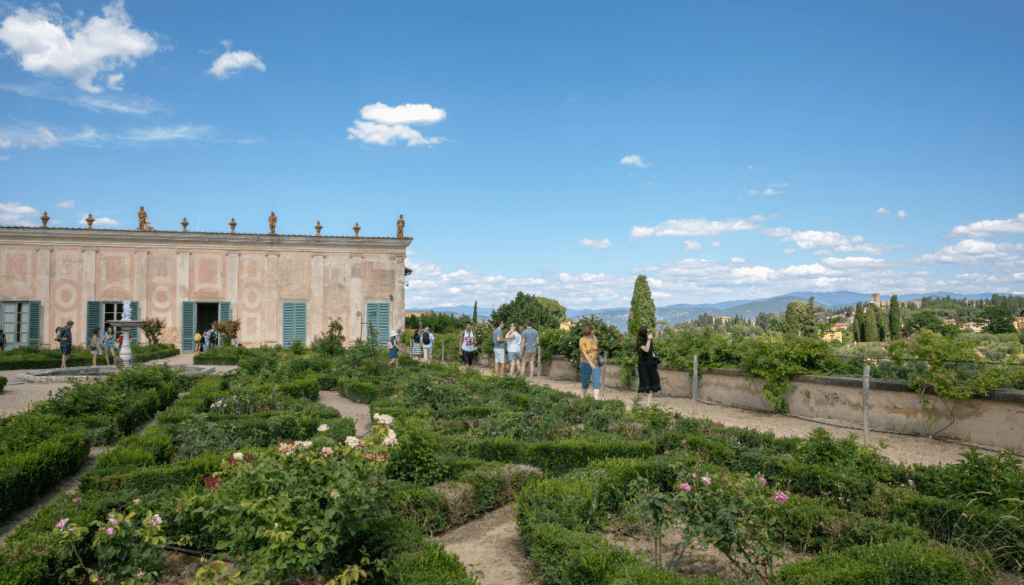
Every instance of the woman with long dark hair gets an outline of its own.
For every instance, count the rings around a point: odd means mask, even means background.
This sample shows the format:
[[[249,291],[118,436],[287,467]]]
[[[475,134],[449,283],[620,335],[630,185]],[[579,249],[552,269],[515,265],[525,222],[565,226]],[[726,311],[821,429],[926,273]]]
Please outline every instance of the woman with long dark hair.
[[[653,335],[647,326],[641,326],[638,332],[635,347],[638,357],[638,375],[639,381],[638,392],[647,394],[646,406],[650,406],[652,394],[661,390],[660,383],[660,377],[656,367],[661,361],[655,356],[653,344]]]

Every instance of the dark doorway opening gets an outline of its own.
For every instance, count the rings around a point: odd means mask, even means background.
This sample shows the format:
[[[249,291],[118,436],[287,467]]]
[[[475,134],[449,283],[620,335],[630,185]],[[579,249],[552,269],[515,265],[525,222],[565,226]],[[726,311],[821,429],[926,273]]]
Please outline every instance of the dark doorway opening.
[[[196,304],[196,333],[204,334],[211,329],[213,323],[219,319],[219,303],[204,303],[200,302]]]

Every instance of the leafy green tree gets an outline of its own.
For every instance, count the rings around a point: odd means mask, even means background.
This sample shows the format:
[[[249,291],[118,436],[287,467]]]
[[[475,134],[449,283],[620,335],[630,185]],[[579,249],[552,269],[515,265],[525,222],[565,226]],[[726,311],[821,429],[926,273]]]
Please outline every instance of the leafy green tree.
[[[472,321],[473,325],[478,323],[477,301],[475,301],[474,304],[472,317]]]
[[[898,300],[897,295],[893,294],[890,300],[888,320],[889,326],[890,337],[894,339],[899,337],[901,330],[902,332],[901,311]]]
[[[920,310],[910,314],[904,322],[903,333],[905,337],[913,333],[926,329],[936,332],[943,331],[943,322],[939,317],[929,310]]]
[[[536,298],[558,321],[560,323],[566,319],[566,307],[562,306],[559,302],[553,299],[537,296]]]
[[[656,322],[655,307],[647,280],[646,275],[639,275],[635,280],[630,313],[628,324],[628,331],[631,336],[636,336],[640,328],[645,326],[654,331]]]
[[[529,318],[537,329],[558,327],[559,319],[552,313],[550,309],[540,302],[537,297],[519,291],[513,301],[502,305],[492,313],[491,321],[495,323],[504,322],[508,325],[512,323],[523,324]]]
[[[979,317],[987,321],[984,331],[991,333],[1016,333],[1013,317],[1009,309],[1004,306],[990,305],[983,309],[979,315]]]

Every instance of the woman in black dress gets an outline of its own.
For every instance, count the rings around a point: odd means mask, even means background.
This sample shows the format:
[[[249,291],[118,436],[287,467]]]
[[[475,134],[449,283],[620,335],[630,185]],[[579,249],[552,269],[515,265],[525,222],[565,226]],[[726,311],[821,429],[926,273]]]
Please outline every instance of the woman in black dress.
[[[660,360],[654,355],[653,340],[653,335],[648,327],[644,326],[639,329],[635,348],[638,355],[638,371],[639,383],[638,392],[647,394],[646,406],[650,406],[652,394],[661,390],[660,379],[657,369]]]

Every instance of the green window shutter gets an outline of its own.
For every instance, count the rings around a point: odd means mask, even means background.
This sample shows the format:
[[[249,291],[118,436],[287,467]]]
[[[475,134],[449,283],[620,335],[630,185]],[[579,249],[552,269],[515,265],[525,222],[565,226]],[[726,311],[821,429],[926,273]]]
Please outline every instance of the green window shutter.
[[[376,339],[377,343],[382,346],[386,345],[388,341],[390,330],[390,303],[367,303],[367,332],[366,340]]]
[[[306,303],[295,303],[294,341],[298,341],[305,346],[306,341]]]
[[[131,320],[139,320],[139,301],[130,301]],[[139,344],[139,327],[132,327],[129,332],[132,344]]]
[[[285,302],[283,306],[282,333],[282,345],[286,348],[290,347],[295,338],[295,303]]]
[[[231,320],[231,302],[220,302],[219,305],[219,320],[224,321]]]
[[[196,306],[194,302],[182,302],[182,325],[181,329],[182,333],[182,344],[181,351],[184,353],[191,353],[195,351],[195,343],[194,339],[195,331],[195,312]]]
[[[28,345],[38,347],[40,343],[41,315],[41,301],[29,301],[29,320]]]
[[[93,330],[100,327],[101,311],[101,303],[98,301],[88,301],[87,306],[86,333],[85,331],[86,344],[91,343],[92,334]]]

